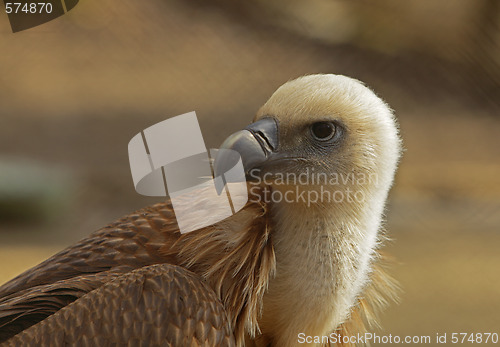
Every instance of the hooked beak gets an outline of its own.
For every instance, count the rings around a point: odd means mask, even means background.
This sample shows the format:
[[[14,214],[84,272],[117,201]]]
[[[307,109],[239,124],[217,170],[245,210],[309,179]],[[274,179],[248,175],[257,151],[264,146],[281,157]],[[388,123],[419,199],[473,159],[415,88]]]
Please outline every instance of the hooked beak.
[[[232,151],[238,152],[241,158],[245,174],[247,177],[251,171],[255,169],[259,169],[262,165],[274,157],[279,144],[278,141],[278,127],[276,121],[272,118],[264,118],[231,135],[223,142],[215,159],[214,166],[214,174],[215,178],[222,177],[223,185],[215,185],[219,195],[226,182],[224,174],[234,167],[237,163],[239,159],[237,156],[231,155]]]

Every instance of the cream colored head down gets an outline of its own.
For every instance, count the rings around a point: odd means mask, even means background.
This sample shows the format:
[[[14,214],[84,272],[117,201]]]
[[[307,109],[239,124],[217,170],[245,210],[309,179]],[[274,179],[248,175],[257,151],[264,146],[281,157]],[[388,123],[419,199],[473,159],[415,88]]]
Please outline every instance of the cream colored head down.
[[[267,165],[267,171],[275,174],[291,172],[299,173],[306,171],[320,177],[331,178],[326,185],[324,179],[319,187],[314,181],[299,188],[305,190],[327,190],[336,195],[336,201],[326,199],[312,203],[296,199],[295,203],[273,203],[271,211],[276,227],[272,235],[276,254],[276,277],[270,280],[269,290],[264,296],[263,315],[259,324],[263,334],[271,335],[274,343],[279,346],[297,345],[299,332],[309,337],[327,335],[349,321],[360,300],[364,298],[373,270],[372,264],[378,256],[376,250],[379,242],[385,202],[394,177],[401,151],[401,144],[395,119],[389,106],[362,83],[346,76],[326,74],[305,76],[283,84],[258,111],[254,121],[268,117],[274,118],[278,124],[279,152],[292,160],[280,160],[278,165]],[[312,126],[319,122],[331,122],[336,125],[333,138],[326,141],[318,141],[311,133]],[[291,187],[276,181],[275,185],[270,181],[274,189],[286,192]],[[358,192],[357,198],[347,199],[347,191]]]

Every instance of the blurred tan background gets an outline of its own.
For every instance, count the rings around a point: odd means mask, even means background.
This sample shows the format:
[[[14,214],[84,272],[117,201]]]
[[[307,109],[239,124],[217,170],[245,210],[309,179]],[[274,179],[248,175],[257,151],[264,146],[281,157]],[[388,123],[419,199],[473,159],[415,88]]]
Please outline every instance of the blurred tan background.
[[[348,1],[342,0],[284,1],[179,1],[85,0],[64,16],[34,29],[12,34],[6,17],[0,14],[0,284],[118,217],[157,200],[136,195],[128,166],[127,145],[132,136],[149,125],[195,109],[208,147],[217,147],[226,136],[250,122],[255,112],[279,85],[301,75],[321,72],[343,74],[363,80],[393,107],[399,120],[406,150],[389,203],[387,227],[394,242],[385,248],[397,259],[392,271],[402,284],[401,305],[393,305],[381,316],[381,335],[431,335],[456,332],[500,332],[500,2],[496,0],[460,0],[450,1],[410,0]]]

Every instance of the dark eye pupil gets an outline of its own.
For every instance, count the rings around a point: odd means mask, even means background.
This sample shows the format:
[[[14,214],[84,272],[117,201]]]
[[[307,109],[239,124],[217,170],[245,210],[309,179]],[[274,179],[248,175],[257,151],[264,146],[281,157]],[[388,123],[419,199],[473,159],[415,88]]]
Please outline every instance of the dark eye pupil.
[[[320,140],[325,140],[330,139],[333,135],[335,131],[335,128],[333,124],[329,122],[319,122],[313,124],[311,129],[314,136],[315,137]]]

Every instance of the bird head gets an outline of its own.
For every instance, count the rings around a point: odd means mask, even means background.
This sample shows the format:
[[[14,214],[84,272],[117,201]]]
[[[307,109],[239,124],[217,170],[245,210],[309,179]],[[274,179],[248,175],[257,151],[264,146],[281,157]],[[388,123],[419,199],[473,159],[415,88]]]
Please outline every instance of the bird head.
[[[220,148],[237,151],[241,156],[247,179],[252,184],[268,187],[280,193],[281,200],[286,202],[311,205],[311,197],[325,205],[325,199],[335,202],[345,201],[351,193],[351,199],[364,199],[375,194],[382,194],[384,199],[391,184],[401,149],[396,123],[389,107],[367,87],[359,81],[340,75],[325,74],[304,76],[283,84],[258,111],[251,125],[227,138]],[[216,156],[214,171],[219,176],[235,164],[224,155]],[[307,192],[307,199],[302,194]]]

